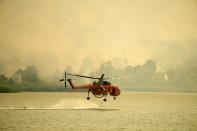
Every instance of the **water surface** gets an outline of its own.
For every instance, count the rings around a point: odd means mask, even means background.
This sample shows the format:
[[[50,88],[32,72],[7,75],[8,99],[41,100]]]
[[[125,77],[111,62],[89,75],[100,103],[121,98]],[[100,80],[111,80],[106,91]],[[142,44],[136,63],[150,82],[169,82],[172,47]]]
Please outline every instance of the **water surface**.
[[[97,99],[92,96],[90,101],[86,100],[87,93],[16,93],[0,94],[0,130],[7,131],[45,131],[63,130],[74,131],[91,131],[89,130],[96,131],[107,130],[130,131],[134,130],[139,131],[151,131],[155,130],[168,131],[189,131],[187,130],[196,131],[197,129],[197,94],[187,93],[144,93],[124,92],[114,101],[112,97],[108,97],[108,102],[103,102],[102,99]]]

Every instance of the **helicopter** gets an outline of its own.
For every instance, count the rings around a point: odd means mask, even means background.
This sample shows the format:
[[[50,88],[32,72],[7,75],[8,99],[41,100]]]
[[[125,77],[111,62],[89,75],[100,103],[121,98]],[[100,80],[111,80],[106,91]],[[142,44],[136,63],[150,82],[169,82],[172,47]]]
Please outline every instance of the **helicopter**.
[[[90,100],[90,92],[97,98],[102,98],[104,97],[103,101],[107,101],[106,97],[108,96],[106,95],[110,95],[113,96],[114,101],[118,95],[119,96],[121,92],[118,86],[115,86],[111,84],[112,83],[106,80],[111,78],[104,78],[105,73],[104,75],[103,73],[100,77],[93,77],[89,76],[81,75],[66,73],[66,70],[65,72],[65,76],[64,77],[66,78],[58,80],[60,81],[64,81],[65,83],[65,87],[67,87],[67,82],[68,82],[72,89],[84,89],[88,90],[88,93],[87,100]],[[85,78],[98,80],[96,81],[95,81],[91,84],[89,84],[77,86],[74,85],[71,78],[67,78],[67,76],[72,76]]]

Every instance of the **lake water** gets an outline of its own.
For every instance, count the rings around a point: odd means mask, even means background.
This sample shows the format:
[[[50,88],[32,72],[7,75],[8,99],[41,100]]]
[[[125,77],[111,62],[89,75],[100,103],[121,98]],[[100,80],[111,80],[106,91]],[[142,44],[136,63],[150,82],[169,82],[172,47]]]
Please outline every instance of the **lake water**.
[[[90,101],[86,101],[87,93],[76,93],[67,92],[63,93],[10,93],[6,94],[2,93],[0,95],[0,131],[56,131],[95,131],[143,131],[197,131],[197,94],[187,93],[146,93],[124,92],[114,101],[112,97],[108,97],[107,102],[103,102],[102,99],[97,99],[92,96]]]

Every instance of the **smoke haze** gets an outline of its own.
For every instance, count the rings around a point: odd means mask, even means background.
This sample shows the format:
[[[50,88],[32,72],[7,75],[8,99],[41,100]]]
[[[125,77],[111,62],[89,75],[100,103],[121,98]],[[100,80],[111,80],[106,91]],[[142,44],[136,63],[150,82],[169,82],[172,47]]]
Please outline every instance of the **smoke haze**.
[[[19,68],[24,68],[28,65],[35,65],[38,69],[42,77],[46,77],[55,74],[62,73],[66,66],[70,65],[75,72],[83,71],[84,73],[88,73],[98,69],[101,64],[106,61],[111,60],[116,68],[121,68],[130,65],[144,64],[146,60],[151,59],[155,60],[158,64],[158,68],[161,70],[180,68],[193,71],[196,68],[197,56],[196,50],[197,46],[197,0],[176,0],[172,1],[168,0],[149,0],[151,1],[142,0],[138,1],[134,0],[71,0],[61,1],[63,0],[54,0],[50,1],[46,0],[0,0],[0,72],[10,76]]]

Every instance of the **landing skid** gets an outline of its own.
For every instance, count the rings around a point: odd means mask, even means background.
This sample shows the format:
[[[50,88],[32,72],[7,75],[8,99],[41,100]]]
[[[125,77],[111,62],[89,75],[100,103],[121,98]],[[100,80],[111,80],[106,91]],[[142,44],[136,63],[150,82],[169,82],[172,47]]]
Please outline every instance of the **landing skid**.
[[[90,97],[87,97],[87,100],[90,100]]]
[[[108,95],[103,95],[106,97],[102,100],[105,102],[107,101],[106,96]]]
[[[99,94],[101,95],[92,94],[97,98],[101,98],[106,97],[102,100],[105,102],[107,101],[106,96],[107,98],[107,94]],[[89,93],[91,92],[90,88],[88,91],[88,95],[87,100],[90,100]],[[116,99],[114,96],[114,101]]]
[[[88,93],[87,101],[88,100],[90,100],[89,94],[90,90],[89,88]]]

